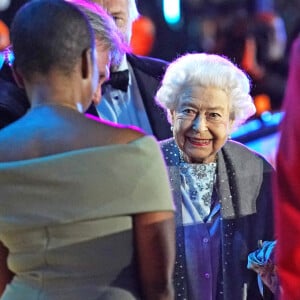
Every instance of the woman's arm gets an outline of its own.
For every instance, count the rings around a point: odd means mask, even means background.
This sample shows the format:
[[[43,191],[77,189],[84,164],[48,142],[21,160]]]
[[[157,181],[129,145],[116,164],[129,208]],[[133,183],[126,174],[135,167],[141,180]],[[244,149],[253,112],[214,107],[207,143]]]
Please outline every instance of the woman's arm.
[[[133,219],[134,223],[135,243],[138,259],[139,275],[142,288],[143,299],[155,300],[169,300],[174,299],[174,291],[172,279],[173,277],[173,270],[175,262],[175,237],[174,212],[153,212],[134,215]]]
[[[13,276],[13,273],[8,269],[7,262],[8,251],[6,247],[0,242],[0,296],[2,295],[4,290],[6,286],[11,280]]]

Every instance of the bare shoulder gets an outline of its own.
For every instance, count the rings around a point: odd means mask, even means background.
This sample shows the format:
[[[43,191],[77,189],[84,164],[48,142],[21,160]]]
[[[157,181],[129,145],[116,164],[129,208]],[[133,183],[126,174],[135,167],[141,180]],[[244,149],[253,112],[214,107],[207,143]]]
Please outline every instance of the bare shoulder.
[[[93,136],[93,140],[100,145],[119,144],[126,144],[145,136],[141,129],[131,126],[126,126],[113,123],[109,121],[101,120],[89,115],[88,115],[86,119],[87,124],[89,127],[90,136]]]
[[[125,127],[112,127],[110,128],[111,134],[111,139],[112,143],[121,144],[126,144],[145,136],[145,135],[142,131],[137,128]]]

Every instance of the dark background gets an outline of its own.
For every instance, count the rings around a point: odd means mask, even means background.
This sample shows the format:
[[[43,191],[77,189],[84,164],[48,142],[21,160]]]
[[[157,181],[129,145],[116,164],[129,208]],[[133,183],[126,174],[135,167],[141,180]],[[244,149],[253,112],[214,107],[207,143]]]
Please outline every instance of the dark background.
[[[300,17],[300,0],[181,0],[182,18],[179,25],[173,26],[169,26],[165,21],[163,15],[162,0],[137,0],[138,8],[141,14],[151,18],[156,27],[155,43],[149,55],[170,61],[179,55],[188,52],[207,50],[203,46],[203,23],[208,20],[219,20],[227,16],[232,15],[238,11],[246,11],[249,15],[253,14],[262,9],[268,9],[276,11],[284,19],[289,40],[293,38],[294,32],[298,30],[298,25]],[[15,12],[27,0],[12,0],[10,7],[6,10],[0,12],[0,19],[9,26],[12,18]]]
[[[153,20],[156,27],[156,36],[155,43],[150,55],[168,60],[172,60],[179,55],[188,52],[198,51],[203,51],[203,23],[207,20],[222,22],[221,19],[229,16],[241,11],[245,11],[250,17],[255,15],[258,11],[272,11],[278,13],[284,20],[288,37],[288,45],[294,37],[295,32],[299,31],[300,17],[300,0],[208,0],[181,0],[182,19],[179,25],[175,26],[169,26],[165,21],[163,15],[162,0],[138,0],[138,6],[140,13],[149,17]]]

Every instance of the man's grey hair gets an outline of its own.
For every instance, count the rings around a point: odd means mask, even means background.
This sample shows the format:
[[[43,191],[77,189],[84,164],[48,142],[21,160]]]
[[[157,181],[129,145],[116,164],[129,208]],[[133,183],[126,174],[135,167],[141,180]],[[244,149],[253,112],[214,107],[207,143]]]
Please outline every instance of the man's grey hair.
[[[120,63],[124,54],[127,50],[127,47],[123,40],[122,36],[113,20],[103,8],[99,5],[91,1],[87,0],[65,0],[68,2],[72,3],[84,13],[88,20],[94,32],[96,41],[101,42],[109,51],[111,55],[111,68],[117,67]]]

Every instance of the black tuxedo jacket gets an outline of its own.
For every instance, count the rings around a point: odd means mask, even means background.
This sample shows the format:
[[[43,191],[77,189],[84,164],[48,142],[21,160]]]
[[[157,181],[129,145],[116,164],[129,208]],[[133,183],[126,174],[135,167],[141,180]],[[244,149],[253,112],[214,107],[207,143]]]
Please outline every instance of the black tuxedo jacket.
[[[0,70],[0,129],[5,127],[18,119],[23,116],[30,107],[30,104],[24,89],[19,88],[16,83],[13,77],[11,69],[5,62]]]
[[[159,87],[167,66],[169,66],[167,62],[158,59],[147,57],[138,56],[131,54],[127,54],[127,59],[133,70],[137,83],[144,105],[154,136],[159,140],[162,140],[171,137],[172,135],[166,113],[155,101],[154,97]]]
[[[156,104],[154,97],[158,89],[168,63],[164,61],[157,59],[148,57],[138,56],[131,54],[127,54],[127,60],[133,70],[142,99],[154,136],[159,140],[167,139],[173,135],[170,129],[170,125],[167,119],[166,113],[160,106]],[[91,106],[88,111],[88,113],[95,115],[97,114],[95,107]]]

